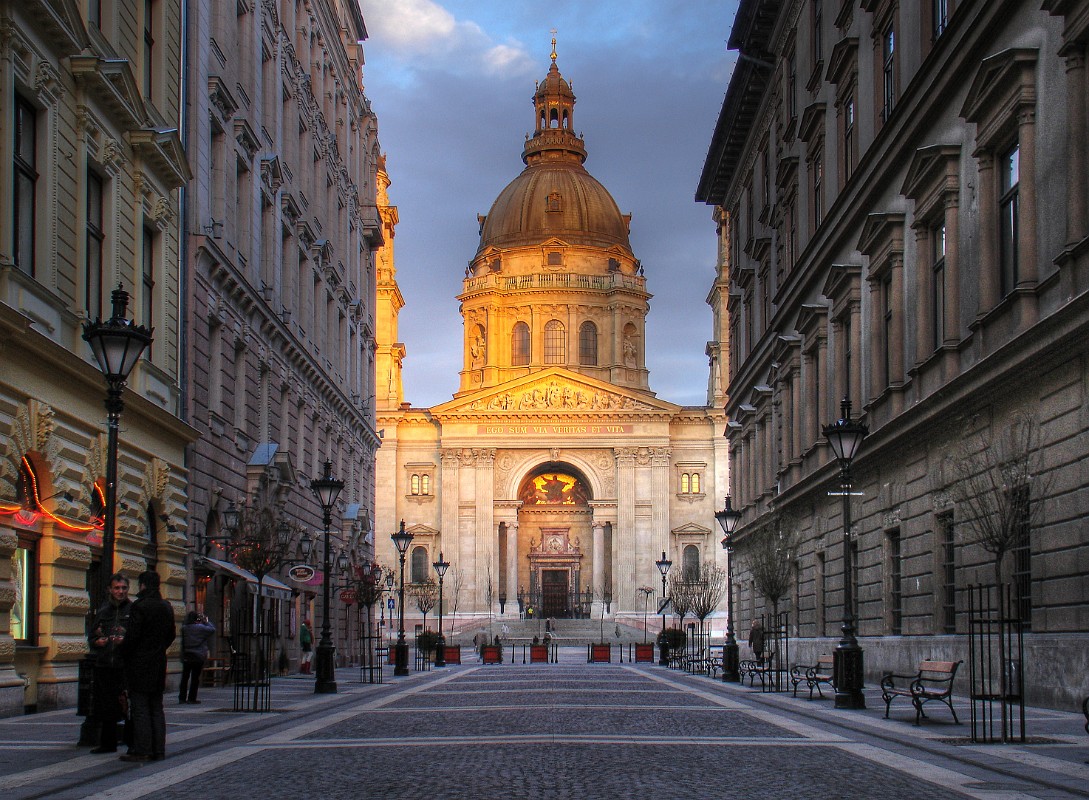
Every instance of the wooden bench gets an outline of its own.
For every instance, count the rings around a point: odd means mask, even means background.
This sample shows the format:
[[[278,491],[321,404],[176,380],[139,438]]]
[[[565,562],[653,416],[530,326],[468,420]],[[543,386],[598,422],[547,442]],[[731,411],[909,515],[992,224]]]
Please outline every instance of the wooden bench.
[[[831,686],[833,682],[833,655],[819,655],[816,665],[796,665],[791,669],[790,680],[793,686],[793,696],[796,697],[798,687],[803,681],[807,684],[809,695],[808,699],[812,700],[813,688],[817,689],[819,695],[823,700],[822,684]]]
[[[754,679],[759,678],[763,687],[766,678],[772,670],[772,657],[767,658],[753,659],[744,659],[739,662],[739,671],[742,684],[747,674],[750,687],[754,687]]]
[[[921,718],[926,716],[922,708],[925,703],[936,700],[946,704],[952,714],[955,723],[959,723],[951,698],[954,679],[961,662],[924,660],[920,662],[918,672],[912,675],[885,674],[881,680],[882,697],[886,705],[885,719],[889,718],[889,709],[892,701],[898,697],[909,698],[916,710],[915,725],[919,724]]]

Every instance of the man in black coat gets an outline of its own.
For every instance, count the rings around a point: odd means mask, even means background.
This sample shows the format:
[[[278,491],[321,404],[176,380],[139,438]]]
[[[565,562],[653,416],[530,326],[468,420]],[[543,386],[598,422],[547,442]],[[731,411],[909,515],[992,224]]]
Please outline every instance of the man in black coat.
[[[120,699],[124,687],[123,664],[119,649],[127,629],[130,610],[132,604],[128,597],[129,581],[123,574],[117,573],[111,576],[109,587],[109,598],[97,611],[88,629],[88,641],[91,653],[95,655],[92,696],[93,700],[93,716],[100,722],[98,746],[89,751],[96,754],[116,752],[118,743],[118,723],[124,716]]]
[[[173,606],[160,595],[160,577],[155,571],[146,571],[138,577],[139,591],[130,611],[128,628],[121,646],[131,714],[134,728],[134,743],[129,753],[120,757],[122,761],[140,762],[165,759],[165,718],[163,704],[166,680],[167,650],[176,637],[176,630]]]

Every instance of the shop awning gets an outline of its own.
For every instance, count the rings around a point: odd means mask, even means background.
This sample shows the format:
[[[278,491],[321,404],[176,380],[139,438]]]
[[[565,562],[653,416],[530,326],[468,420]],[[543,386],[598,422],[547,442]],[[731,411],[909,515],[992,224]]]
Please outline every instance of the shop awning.
[[[257,576],[233,563],[205,556],[200,558],[202,565],[245,581],[249,592],[257,594],[259,582]],[[292,589],[272,576],[266,575],[261,583],[262,594],[267,597],[278,599],[291,599]]]

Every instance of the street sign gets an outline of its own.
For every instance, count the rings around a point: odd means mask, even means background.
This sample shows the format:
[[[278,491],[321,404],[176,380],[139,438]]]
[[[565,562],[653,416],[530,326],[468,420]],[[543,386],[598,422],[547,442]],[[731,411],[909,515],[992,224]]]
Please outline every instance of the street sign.
[[[395,609],[396,604],[394,598],[390,597],[387,601],[387,608],[391,611]]]
[[[671,598],[667,597],[660,601],[658,607],[657,614],[661,615],[662,614],[671,613],[672,610],[671,606],[672,602]]]

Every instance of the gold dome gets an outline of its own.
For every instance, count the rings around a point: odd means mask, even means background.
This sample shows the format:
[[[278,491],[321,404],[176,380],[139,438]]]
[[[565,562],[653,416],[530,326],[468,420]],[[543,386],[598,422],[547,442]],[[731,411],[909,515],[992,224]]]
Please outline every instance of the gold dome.
[[[526,169],[502,190],[482,224],[479,252],[490,246],[506,248],[535,244],[554,236],[572,244],[604,247],[621,246],[630,251],[628,231],[629,216],[622,214],[612,196],[583,166],[586,156],[584,141],[572,131],[575,97],[570,85],[558,71],[553,48],[552,63],[544,81],[538,84],[532,99],[535,108],[536,126],[534,134],[527,138],[522,156]]]

